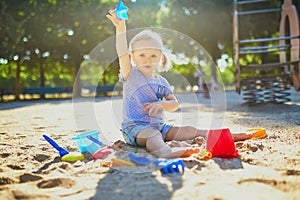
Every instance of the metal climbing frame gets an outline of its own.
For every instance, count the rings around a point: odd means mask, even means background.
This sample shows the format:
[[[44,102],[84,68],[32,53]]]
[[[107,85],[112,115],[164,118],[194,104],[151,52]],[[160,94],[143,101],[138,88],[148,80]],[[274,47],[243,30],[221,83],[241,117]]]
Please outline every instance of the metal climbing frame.
[[[292,5],[292,0],[284,0],[282,4],[278,1],[279,6],[274,8],[275,0],[234,0],[233,23],[234,60],[236,69],[236,89],[237,93],[242,94],[246,104],[254,104],[266,102],[271,102],[282,103],[290,101],[290,94],[289,89],[293,86],[296,91],[300,91],[300,75],[299,48],[300,46],[299,21],[296,7]],[[262,14],[267,13],[271,14],[276,13],[280,18],[278,25],[279,29],[277,33],[280,36],[276,37],[262,38],[240,39],[241,35],[240,31],[241,27],[245,29],[245,24],[240,22],[243,17],[251,18]],[[247,60],[246,56],[260,54],[260,58],[265,58],[271,55],[279,59],[275,61],[269,59],[265,61],[263,59],[255,62]]]

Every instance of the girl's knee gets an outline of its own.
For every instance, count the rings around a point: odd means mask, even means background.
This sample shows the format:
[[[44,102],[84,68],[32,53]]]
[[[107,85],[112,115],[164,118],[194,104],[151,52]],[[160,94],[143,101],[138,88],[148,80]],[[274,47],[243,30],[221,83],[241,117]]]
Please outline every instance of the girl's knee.
[[[159,136],[162,137],[161,133],[157,130],[151,129],[145,129],[141,131],[140,131],[137,136],[137,138],[143,139],[147,139],[151,138],[155,136]]]
[[[162,135],[159,131],[151,129],[145,129],[141,131],[140,131],[137,136],[136,140],[137,144],[142,146],[146,146],[147,141],[149,140],[153,140],[153,139],[155,140],[160,139],[160,140],[162,139]]]

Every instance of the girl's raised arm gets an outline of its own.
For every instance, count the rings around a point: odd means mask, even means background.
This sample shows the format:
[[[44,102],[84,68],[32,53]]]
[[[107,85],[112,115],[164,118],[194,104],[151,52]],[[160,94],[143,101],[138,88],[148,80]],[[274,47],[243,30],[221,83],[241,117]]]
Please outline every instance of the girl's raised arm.
[[[119,59],[120,71],[124,79],[125,79],[126,81],[129,76],[131,68],[130,60],[128,52],[128,47],[126,35],[126,24],[124,19],[122,20],[120,20],[118,19],[114,10],[110,10],[108,15],[105,16],[113,23],[116,28],[116,48]]]

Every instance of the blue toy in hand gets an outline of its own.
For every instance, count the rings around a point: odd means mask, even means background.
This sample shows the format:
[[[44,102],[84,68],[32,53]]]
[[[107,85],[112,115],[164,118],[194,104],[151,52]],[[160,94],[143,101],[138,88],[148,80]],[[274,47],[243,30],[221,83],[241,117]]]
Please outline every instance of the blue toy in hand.
[[[184,171],[184,164],[183,160],[179,159],[162,159],[162,158],[154,161],[154,164],[161,168],[162,172],[165,174],[177,172],[179,172],[182,170],[183,173]],[[181,170],[180,169],[181,167]]]
[[[128,20],[128,16],[127,14],[129,9],[127,9],[129,8],[125,6],[121,0],[117,5],[115,11],[116,14],[118,19],[121,20]]]

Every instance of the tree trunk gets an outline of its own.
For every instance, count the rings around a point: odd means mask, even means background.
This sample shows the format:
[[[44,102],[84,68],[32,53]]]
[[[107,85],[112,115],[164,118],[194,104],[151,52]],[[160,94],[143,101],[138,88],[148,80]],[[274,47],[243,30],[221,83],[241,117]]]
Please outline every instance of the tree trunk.
[[[73,74],[74,83],[73,86],[73,97],[76,98],[81,97],[81,89],[82,85],[81,87],[80,74],[80,69],[81,61],[77,61],[75,64],[75,70]]]
[[[20,81],[21,65],[21,61],[19,60],[15,63],[17,63],[16,75],[15,84],[15,100],[20,100]]]
[[[40,75],[40,87],[44,87],[45,85],[45,81],[44,70],[43,61],[41,57],[39,60]],[[45,94],[40,94],[40,97],[41,99],[45,99]]]

